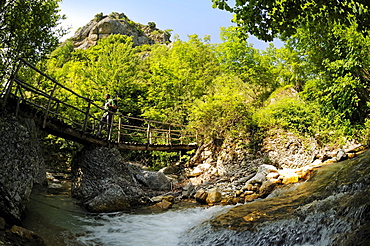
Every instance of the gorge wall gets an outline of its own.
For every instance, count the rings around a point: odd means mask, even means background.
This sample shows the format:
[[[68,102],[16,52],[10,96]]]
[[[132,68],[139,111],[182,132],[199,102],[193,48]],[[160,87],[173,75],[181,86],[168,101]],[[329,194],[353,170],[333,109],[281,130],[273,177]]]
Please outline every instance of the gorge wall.
[[[38,141],[37,133],[37,129],[33,120],[24,118],[18,118],[11,114],[5,111],[0,113],[0,202],[0,217],[2,217],[9,223],[19,224],[30,196],[34,183],[42,184],[45,180],[45,168],[44,161]]]

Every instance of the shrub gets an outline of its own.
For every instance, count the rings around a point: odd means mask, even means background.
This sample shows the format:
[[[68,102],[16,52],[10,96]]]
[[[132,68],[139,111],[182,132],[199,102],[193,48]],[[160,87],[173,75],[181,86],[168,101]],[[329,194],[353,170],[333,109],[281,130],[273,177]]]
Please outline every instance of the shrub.
[[[314,109],[313,105],[308,104],[297,98],[288,97],[279,100],[279,101],[272,103],[266,107],[259,110],[255,113],[256,120],[261,127],[266,128],[280,127],[288,131],[293,131],[301,133],[307,133],[310,135],[314,134],[313,128],[314,122],[318,114],[318,110]]]

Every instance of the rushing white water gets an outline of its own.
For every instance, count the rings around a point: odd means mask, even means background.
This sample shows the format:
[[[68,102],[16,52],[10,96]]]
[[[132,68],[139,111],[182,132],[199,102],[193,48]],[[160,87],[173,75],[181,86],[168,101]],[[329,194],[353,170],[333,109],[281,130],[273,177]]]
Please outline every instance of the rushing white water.
[[[296,184],[278,189],[266,198],[242,205],[228,206],[201,207],[181,209],[176,208],[162,213],[149,214],[135,213],[119,213],[91,214],[77,206],[67,193],[41,189],[40,193],[34,193],[28,208],[27,216],[24,222],[27,229],[31,229],[44,238],[47,246],[109,246],[241,246],[269,246],[273,245],[298,246],[366,246],[370,244],[370,150],[361,156],[352,160],[321,167],[311,179],[304,183]]]
[[[190,229],[198,226],[204,221],[221,212],[225,212],[229,207],[221,206],[203,208],[199,207],[173,211],[169,211],[164,213],[154,214],[135,214],[117,213],[103,214],[93,217],[91,216],[79,217],[86,225],[81,228],[82,231],[76,241],[86,245],[133,246],[131,245],[142,246],[155,245],[168,246],[179,245],[179,238]]]

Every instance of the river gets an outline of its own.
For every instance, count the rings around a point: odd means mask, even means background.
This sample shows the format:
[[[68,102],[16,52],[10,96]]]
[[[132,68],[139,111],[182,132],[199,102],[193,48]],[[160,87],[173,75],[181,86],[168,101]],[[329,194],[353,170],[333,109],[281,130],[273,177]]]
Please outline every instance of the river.
[[[27,208],[27,216],[24,222],[25,227],[34,231],[44,238],[48,246],[73,245],[146,246],[205,245],[245,245],[258,246],[281,245],[304,246],[329,246],[370,245],[370,150],[360,156],[350,160],[321,167],[311,179],[305,182],[288,186],[274,191],[269,197],[246,204],[233,206],[195,207],[193,206],[173,209],[162,213],[150,213],[144,212],[91,214],[79,207],[69,194],[68,187],[53,189],[40,187],[33,193],[31,201]]]

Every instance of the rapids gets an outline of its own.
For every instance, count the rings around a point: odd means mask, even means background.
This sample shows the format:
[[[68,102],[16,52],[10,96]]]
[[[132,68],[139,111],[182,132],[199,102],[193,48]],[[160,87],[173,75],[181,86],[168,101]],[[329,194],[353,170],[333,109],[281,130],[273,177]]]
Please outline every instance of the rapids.
[[[49,189],[34,193],[27,211],[27,215],[24,226],[34,231],[44,238],[48,245],[108,245],[112,246],[129,245],[142,246],[207,245],[249,245],[253,246],[264,245],[320,246],[331,245],[345,246],[354,245],[370,245],[370,150],[354,159],[324,166],[318,169],[313,177],[306,182],[287,186],[276,190],[269,197],[245,204],[233,206],[195,207],[174,209],[161,213],[125,213],[91,214],[78,207],[65,191],[51,193]]]

